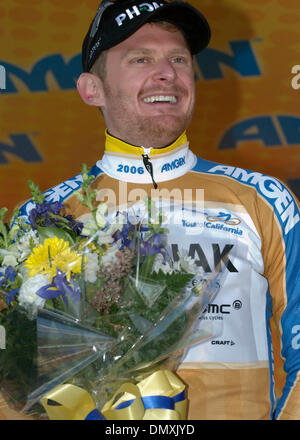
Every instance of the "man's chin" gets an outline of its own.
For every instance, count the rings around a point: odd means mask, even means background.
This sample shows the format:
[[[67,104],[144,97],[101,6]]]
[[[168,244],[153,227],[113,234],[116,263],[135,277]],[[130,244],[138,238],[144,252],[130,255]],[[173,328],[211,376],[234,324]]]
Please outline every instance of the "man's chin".
[[[153,137],[156,137],[159,142],[160,139],[160,145],[167,145],[171,143],[179,137],[186,129],[190,121],[187,121],[182,117],[166,115],[162,115],[158,118],[154,118],[150,120],[147,124],[147,133]]]
[[[167,129],[163,126],[160,130],[156,125],[155,130],[149,130],[146,132],[144,132],[142,137],[140,140],[139,144],[142,145],[153,148],[161,148],[171,144],[185,131],[185,128],[174,130]]]
[[[155,148],[160,148],[169,145],[177,139],[186,129],[189,124],[190,120],[186,115],[181,116],[167,115],[160,115],[159,117],[155,116],[132,119],[127,121],[126,129],[124,131],[124,126],[118,128],[118,130],[110,130],[111,133],[117,137],[133,145]]]

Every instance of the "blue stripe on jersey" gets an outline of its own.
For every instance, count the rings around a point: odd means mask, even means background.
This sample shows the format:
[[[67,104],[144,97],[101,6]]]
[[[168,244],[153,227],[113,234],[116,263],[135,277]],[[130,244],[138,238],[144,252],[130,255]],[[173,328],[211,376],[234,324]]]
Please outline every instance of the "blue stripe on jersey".
[[[274,360],[272,344],[272,338],[270,324],[270,319],[272,316],[272,298],[268,289],[267,295],[266,308],[266,316],[267,330],[266,328],[267,336],[268,351],[269,363],[269,391],[271,404],[270,415],[270,419],[274,419],[273,418],[276,402],[275,392],[274,373]]]
[[[43,193],[45,196],[45,201],[49,202],[63,202],[67,198],[71,196],[73,192],[80,189],[82,182],[82,176],[83,175],[79,174],[59,184],[54,187],[49,189]],[[27,217],[29,214],[31,209],[35,206],[33,200],[28,200],[20,209],[18,215]],[[101,169],[95,164],[89,171],[89,175],[92,175],[96,177],[102,173],[103,173]]]

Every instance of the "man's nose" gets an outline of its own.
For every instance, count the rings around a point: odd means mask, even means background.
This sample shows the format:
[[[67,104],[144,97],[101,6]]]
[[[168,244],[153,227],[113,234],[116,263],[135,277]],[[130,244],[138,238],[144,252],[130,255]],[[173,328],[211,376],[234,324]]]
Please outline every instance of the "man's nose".
[[[177,74],[177,73],[171,61],[165,58],[162,58],[156,62],[155,67],[153,74],[153,79],[156,81],[172,81],[176,78]]]

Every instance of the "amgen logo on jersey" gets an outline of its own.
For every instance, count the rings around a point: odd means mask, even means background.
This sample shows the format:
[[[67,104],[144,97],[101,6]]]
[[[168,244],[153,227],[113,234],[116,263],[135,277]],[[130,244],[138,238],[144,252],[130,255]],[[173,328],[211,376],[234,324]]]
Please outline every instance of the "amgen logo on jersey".
[[[275,210],[278,214],[281,221],[284,225],[284,231],[285,235],[289,233],[300,220],[299,214],[297,212],[295,203],[291,195],[285,187],[276,179],[270,176],[264,175],[258,172],[254,172],[231,166],[219,165],[207,170],[211,173],[225,174],[225,176],[229,176],[243,183],[249,184],[258,188],[259,191],[266,197],[273,202]]]

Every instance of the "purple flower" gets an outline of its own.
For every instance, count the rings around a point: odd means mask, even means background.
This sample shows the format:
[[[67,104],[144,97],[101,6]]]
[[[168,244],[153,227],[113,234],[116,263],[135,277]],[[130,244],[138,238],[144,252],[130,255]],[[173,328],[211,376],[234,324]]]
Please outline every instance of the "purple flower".
[[[166,250],[164,244],[164,240],[165,236],[160,233],[155,233],[146,239],[145,236],[145,232],[149,232],[150,230],[149,226],[146,225],[141,222],[137,224],[131,223],[127,214],[127,221],[124,225],[122,229],[116,232],[113,237],[115,243],[121,239],[121,244],[120,249],[127,248],[131,250],[136,251],[139,245],[140,255],[144,257],[151,255],[155,255],[159,253],[163,255],[165,261],[166,258]]]
[[[71,215],[67,215],[67,216],[63,217],[68,220],[68,226],[77,234],[75,235],[80,235],[84,225],[80,222],[75,221]]]
[[[9,307],[11,303],[13,301],[14,301],[16,295],[19,291],[19,289],[14,289],[6,293],[5,294],[6,298],[6,302]]]
[[[29,218],[30,223],[33,229],[36,229],[37,226],[49,226],[53,224],[53,220],[50,219],[49,213],[51,213],[55,215],[59,215],[61,210],[63,209],[63,205],[61,203],[57,202],[52,202],[54,203],[45,203],[39,204],[37,203],[35,208],[34,208],[30,211]]]
[[[155,255],[159,253],[161,253],[164,257],[165,259],[166,255],[166,251],[165,249],[163,240],[164,236],[163,234],[156,233],[145,241],[146,240],[141,240],[140,245],[140,252],[142,256]]]
[[[4,274],[0,275],[0,286],[2,286],[2,287],[6,285],[8,281],[13,282],[14,282],[16,276],[16,272],[14,270],[12,266],[7,266],[9,267],[6,267]]]
[[[71,215],[64,216],[61,214],[64,209],[64,205],[59,202],[48,203],[36,204],[36,207],[31,210],[28,218],[31,225],[34,230],[37,226],[46,227],[48,226],[65,227],[72,230],[76,235],[80,235],[81,231],[83,227],[83,224],[75,221]],[[68,221],[66,222],[62,221],[59,217],[60,217]]]
[[[70,297],[74,303],[79,302],[80,298],[80,287],[71,281],[72,280],[68,281],[65,274],[61,270],[57,269],[57,275],[52,279],[52,283],[41,288],[36,292],[38,296],[42,297],[44,299],[52,299],[61,296],[63,300],[66,307],[68,307],[68,297]]]
[[[9,283],[15,282],[16,274],[12,266],[7,266],[4,273],[0,275],[0,287],[6,288],[9,287]],[[4,293],[6,297],[6,302],[9,306],[14,299],[16,295],[19,291],[19,289],[13,289],[9,291]]]
[[[134,250],[141,237],[144,232],[148,232],[150,230],[148,226],[142,224],[142,222],[135,224],[131,223],[127,213],[127,222],[123,226],[122,230],[118,230],[113,236],[115,243],[121,239],[121,244],[120,249],[127,248]]]

